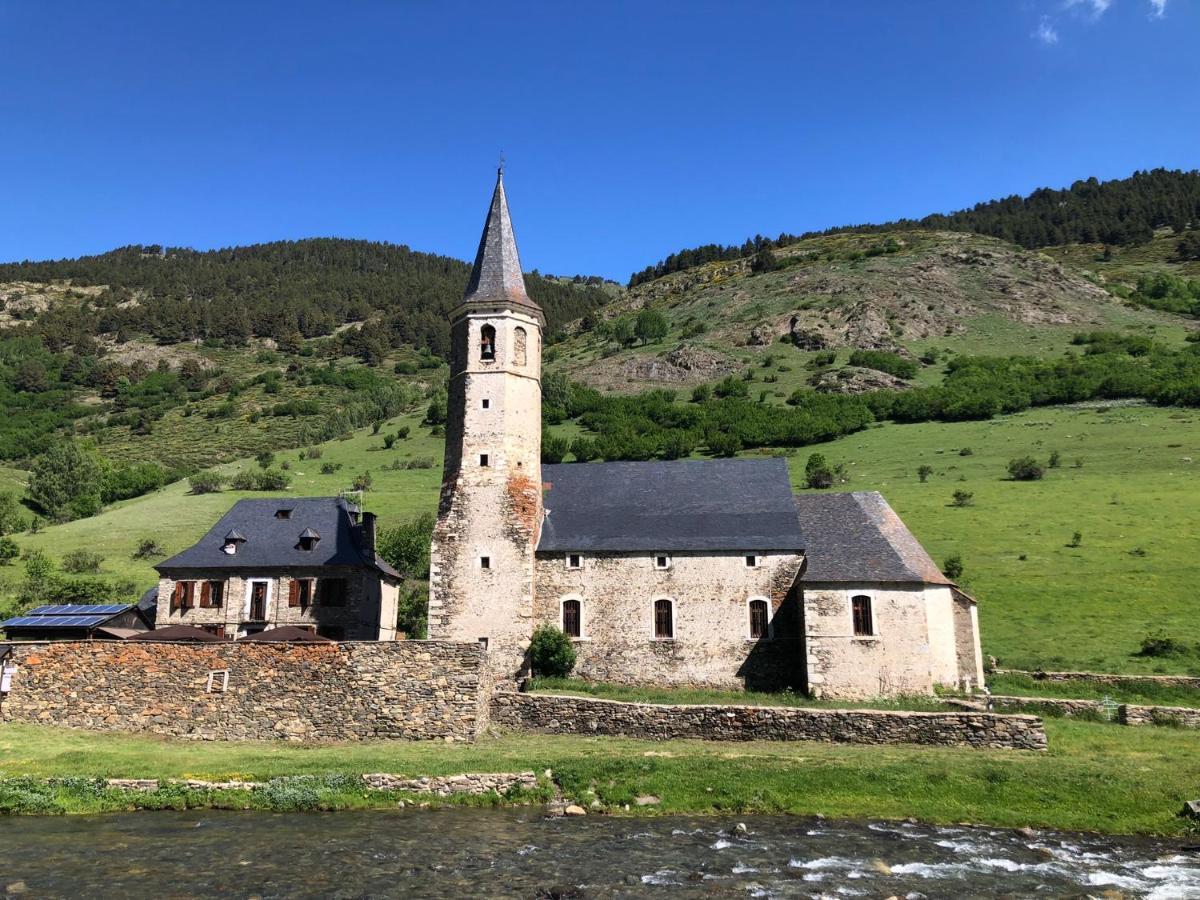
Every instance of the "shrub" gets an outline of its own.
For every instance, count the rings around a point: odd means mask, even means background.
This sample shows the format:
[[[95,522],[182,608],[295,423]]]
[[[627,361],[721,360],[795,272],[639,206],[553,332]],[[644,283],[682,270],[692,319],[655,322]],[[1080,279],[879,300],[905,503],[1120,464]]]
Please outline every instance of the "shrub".
[[[926,483],[928,478],[934,471],[933,467],[927,464],[923,464],[917,468],[917,473],[921,483]]]
[[[12,561],[18,557],[21,551],[13,538],[6,535],[0,538],[0,566],[5,566],[10,565]]]
[[[870,350],[856,350],[851,353],[849,361],[850,365],[872,369],[884,372],[903,379],[911,379],[916,376],[918,367],[916,363],[897,354],[884,351]]]
[[[821,351],[814,354],[810,359],[808,364],[809,368],[816,369],[827,367],[833,365],[836,361],[837,356],[836,351]]]
[[[192,494],[204,494],[218,492],[222,489],[224,481],[223,477],[214,472],[202,472],[189,477],[189,485]],[[235,489],[246,489],[244,488],[237,488],[235,485]]]
[[[62,569],[68,573],[77,574],[97,574],[104,560],[102,554],[80,549],[67,553],[62,560]]]
[[[595,441],[581,436],[576,438],[571,442],[570,451],[574,458],[578,462],[585,463],[597,458],[598,452]]]
[[[1165,631],[1161,630],[1146,636],[1142,639],[1139,651],[1136,655],[1144,657],[1176,657],[1189,655],[1192,650],[1187,643],[1170,636]]]
[[[1008,474],[1012,480],[1028,481],[1041,479],[1044,475],[1045,469],[1031,456],[1025,456],[1010,460],[1007,467]]]
[[[263,469],[268,469],[275,463],[275,454],[269,450],[263,450],[257,454],[255,458],[258,465]]]
[[[23,531],[26,526],[26,520],[22,513],[20,504],[15,495],[9,492],[2,492],[0,496],[0,535],[6,535]]]
[[[966,507],[973,504],[973,493],[960,489],[958,489],[953,492],[951,505],[955,507]]]
[[[321,466],[321,473],[327,475],[334,474],[343,467],[341,463],[325,462]]]
[[[834,471],[828,464],[824,456],[818,453],[813,453],[808,458],[805,469],[806,483],[807,487],[812,488],[822,489],[831,487],[834,482]]]
[[[1069,542],[1068,546],[1074,548],[1081,546],[1082,538],[1082,533],[1078,531],[1075,531],[1070,542]]]
[[[958,452],[959,457],[968,457],[973,455],[973,450],[969,447],[963,447]]]
[[[256,481],[255,488],[260,491],[274,491],[285,490],[289,488],[291,480],[290,476],[286,473],[282,471],[269,469],[258,474]]]
[[[380,556],[395,568],[404,578],[427,579],[429,575],[431,542],[435,519],[431,513],[425,513],[394,527],[381,530],[376,544]]]
[[[137,548],[131,556],[134,559],[142,560],[143,559],[161,557],[165,555],[165,551],[157,539],[150,537],[143,537],[139,542]]]
[[[430,469],[434,467],[434,460],[427,457],[422,457],[410,460],[407,465],[407,469]]]
[[[554,464],[561,463],[570,448],[570,441],[561,435],[547,434],[543,436],[541,451],[541,462],[548,464]]]
[[[1049,455],[1048,466],[1050,468],[1057,468],[1060,466],[1061,456],[1058,451],[1054,451]]]
[[[739,435],[726,432],[716,432],[706,437],[706,443],[713,454],[720,457],[733,457],[745,447]]]
[[[355,491],[361,491],[365,492],[371,490],[373,479],[370,472],[364,472],[355,476],[353,481],[352,486]]]
[[[694,388],[691,395],[691,401],[694,403],[703,404],[708,402],[711,398],[712,391],[709,385],[705,384],[701,384]]]
[[[535,675],[549,677],[566,677],[574,667],[576,660],[576,651],[570,639],[559,629],[551,625],[540,625],[534,631],[529,651],[532,670]]]
[[[666,318],[660,311],[648,308],[643,308],[636,317],[634,329],[636,337],[640,339],[643,344],[660,341],[668,334],[669,328]]]
[[[313,460],[320,459],[324,453],[321,447],[309,447],[303,453],[303,459]]]
[[[411,430],[410,425],[405,425],[398,428],[396,432],[396,437],[401,440],[406,440],[410,436]]]
[[[384,447],[389,450],[393,448],[396,440],[396,434],[389,434],[384,436]]]
[[[952,581],[956,581],[962,577],[964,570],[964,566],[961,554],[955,553],[949,556],[944,560],[942,568],[943,574]]]

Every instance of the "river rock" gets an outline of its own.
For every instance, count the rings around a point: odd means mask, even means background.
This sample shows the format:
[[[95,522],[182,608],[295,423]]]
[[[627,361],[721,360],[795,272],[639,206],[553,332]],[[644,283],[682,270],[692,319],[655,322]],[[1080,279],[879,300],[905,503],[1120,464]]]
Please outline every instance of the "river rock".
[[[587,814],[586,810],[582,807],[575,804],[570,804],[563,810],[565,816],[586,816]]]
[[[1200,800],[1193,800],[1185,802],[1181,815],[1194,819],[1200,819]]]
[[[661,803],[661,799],[654,795],[640,795],[635,798],[635,804],[638,806],[644,806],[657,805]]]

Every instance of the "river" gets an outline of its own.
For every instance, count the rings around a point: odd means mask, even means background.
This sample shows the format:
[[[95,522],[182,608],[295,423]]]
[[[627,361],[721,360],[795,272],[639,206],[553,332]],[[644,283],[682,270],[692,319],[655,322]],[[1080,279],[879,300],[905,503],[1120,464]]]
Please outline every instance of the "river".
[[[147,812],[96,817],[0,819],[0,892],[24,897],[458,897],[911,897],[1200,897],[1200,855],[1185,842],[1041,832],[1030,838],[1009,830],[888,823],[851,823],[786,817],[692,818],[547,818],[537,809],[315,813]]]

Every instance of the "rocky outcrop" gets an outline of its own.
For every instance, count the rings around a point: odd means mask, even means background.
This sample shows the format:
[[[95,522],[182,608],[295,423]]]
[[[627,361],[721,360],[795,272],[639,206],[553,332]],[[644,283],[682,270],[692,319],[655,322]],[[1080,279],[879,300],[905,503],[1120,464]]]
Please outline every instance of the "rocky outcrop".
[[[910,389],[911,385],[902,379],[878,370],[849,366],[821,372],[813,376],[810,382],[817,391],[825,393],[856,394],[880,390],[902,391]]]
[[[621,702],[582,697],[499,692],[493,697],[492,718],[496,724],[550,733],[612,735],[659,740],[686,738],[739,741],[756,740],[802,740],[870,744],[913,744],[998,749],[1045,750],[1046,738],[1041,719],[1034,716],[971,712],[909,712],[857,709],[689,705],[665,705]]]

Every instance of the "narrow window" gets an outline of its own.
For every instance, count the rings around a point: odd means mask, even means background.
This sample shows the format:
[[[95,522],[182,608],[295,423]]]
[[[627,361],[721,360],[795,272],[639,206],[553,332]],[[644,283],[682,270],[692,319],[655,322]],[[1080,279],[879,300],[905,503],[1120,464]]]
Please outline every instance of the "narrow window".
[[[297,590],[298,598],[298,604],[302,609],[312,605],[314,593],[314,580],[310,579],[302,579],[292,583],[298,586]]]
[[[654,636],[658,639],[670,639],[674,638],[673,617],[673,603],[668,599],[659,599],[654,602]]]
[[[852,612],[854,635],[859,636],[869,636],[874,634],[871,601],[870,597],[863,595],[857,595],[852,598]]]
[[[768,602],[763,599],[752,599],[749,604],[749,613],[750,635],[751,639],[762,639],[769,637],[768,614]]]
[[[209,593],[209,602],[211,608],[222,608],[225,584],[223,581],[208,581]]]
[[[662,570],[669,569],[671,565],[671,558],[667,555],[655,555],[655,568]]]
[[[581,554],[572,553],[567,555],[567,569],[581,569]]]
[[[576,599],[569,599],[562,602],[562,630],[567,636],[575,638],[581,637],[581,602]]]
[[[484,325],[481,330],[480,345],[480,359],[483,361],[494,361],[496,357],[496,331],[494,327],[490,325]]]
[[[518,366],[522,366],[526,365],[527,359],[527,335],[525,329],[518,326],[514,331],[514,364]]]
[[[346,578],[322,578],[318,586],[319,594],[318,601],[321,606],[339,607],[344,606],[346,601],[347,587]]]
[[[491,563],[490,556],[480,556],[480,568],[487,570],[491,568]]]
[[[758,556],[751,554],[747,554],[745,557],[745,565],[750,568],[755,568],[758,564]]]
[[[181,588],[181,599],[180,606],[182,610],[189,610],[195,607],[195,588],[196,582],[190,581],[180,582]]]
[[[481,409],[485,410],[490,408],[490,398],[481,398]]]
[[[292,510],[287,508],[282,509],[278,509],[275,513],[275,518],[283,520],[291,519]]]
[[[488,454],[480,454],[479,459],[479,463],[480,467],[489,467],[490,463]]]

